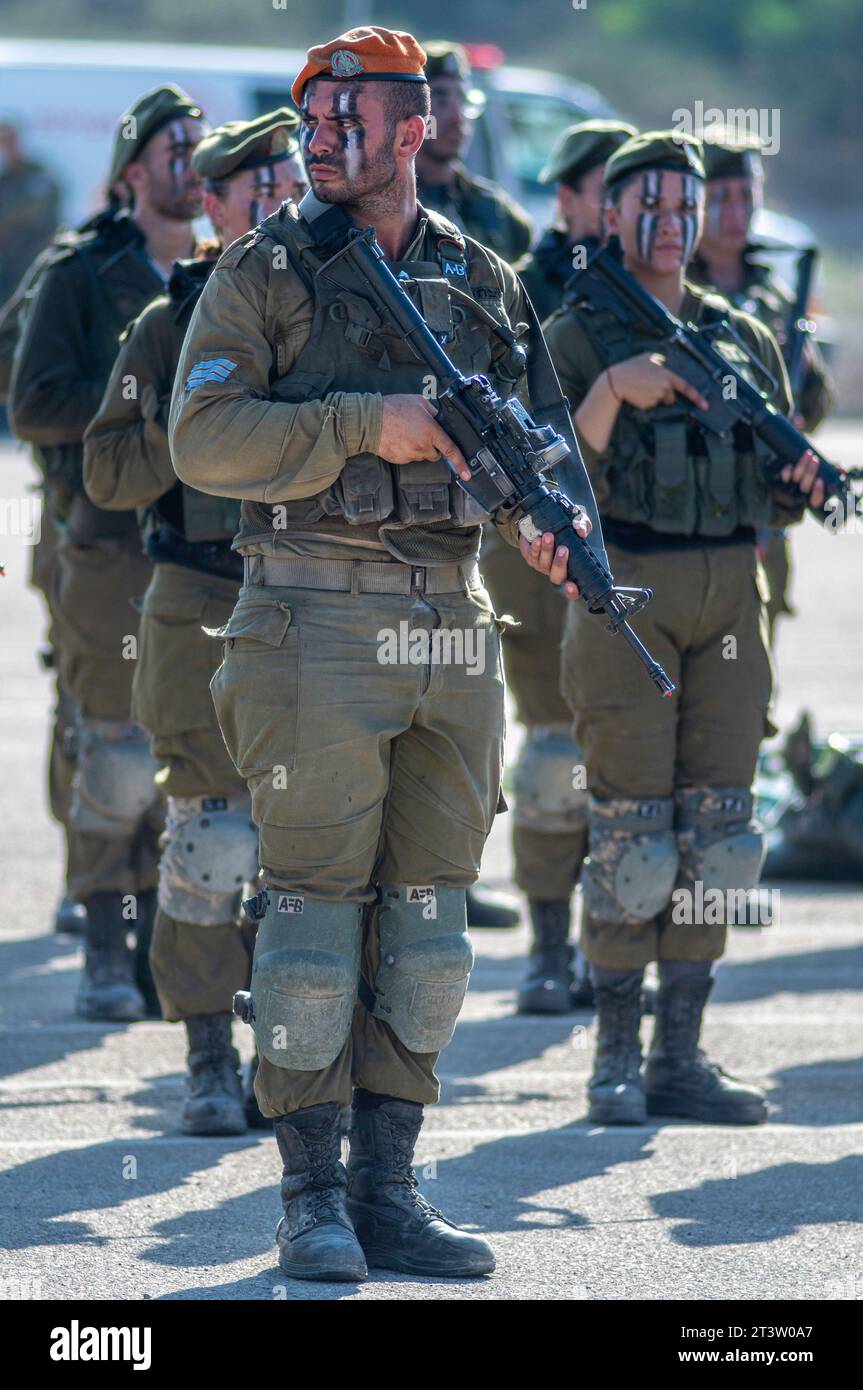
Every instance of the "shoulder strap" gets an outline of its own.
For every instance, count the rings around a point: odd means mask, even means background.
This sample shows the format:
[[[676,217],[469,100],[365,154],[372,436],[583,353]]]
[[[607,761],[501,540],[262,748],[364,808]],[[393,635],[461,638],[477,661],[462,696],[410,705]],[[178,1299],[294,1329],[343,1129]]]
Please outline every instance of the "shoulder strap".
[[[567,400],[564,395],[537,316],[527,292],[522,289],[529,325],[527,368],[528,388],[532,415],[537,425],[550,424],[564,438],[570,449],[570,457],[554,470],[566,495],[584,508],[592,524],[592,530],[588,542],[605,568],[609,567],[598,510],[590,480],[577,442]]]

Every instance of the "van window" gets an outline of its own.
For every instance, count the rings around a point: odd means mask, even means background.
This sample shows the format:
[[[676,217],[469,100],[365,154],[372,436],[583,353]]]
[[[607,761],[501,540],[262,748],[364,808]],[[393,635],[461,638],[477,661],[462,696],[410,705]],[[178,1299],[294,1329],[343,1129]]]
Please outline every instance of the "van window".
[[[528,191],[539,191],[536,177],[546,162],[554,141],[567,126],[588,118],[587,113],[572,102],[552,95],[500,92],[496,98],[506,111],[507,139],[506,158],[519,183]]]
[[[253,108],[249,119],[286,107],[296,109],[290,95],[290,81],[283,87],[257,87],[253,89],[251,97]]]

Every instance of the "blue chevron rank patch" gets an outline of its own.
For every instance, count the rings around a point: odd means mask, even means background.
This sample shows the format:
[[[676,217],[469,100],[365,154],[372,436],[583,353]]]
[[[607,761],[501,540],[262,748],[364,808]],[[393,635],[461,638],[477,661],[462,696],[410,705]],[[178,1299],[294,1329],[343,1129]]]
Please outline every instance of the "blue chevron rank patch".
[[[201,360],[191,369],[185,385],[185,392],[189,393],[197,387],[208,382],[224,383],[237,368],[237,363],[227,358]]]

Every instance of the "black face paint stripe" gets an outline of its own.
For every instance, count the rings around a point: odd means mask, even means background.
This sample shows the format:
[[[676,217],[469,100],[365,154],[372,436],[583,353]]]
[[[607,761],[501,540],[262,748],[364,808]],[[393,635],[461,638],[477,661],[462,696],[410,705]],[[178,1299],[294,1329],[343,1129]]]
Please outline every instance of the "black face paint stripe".
[[[683,264],[687,264],[691,258],[694,248],[697,235],[697,217],[694,213],[688,212],[680,215],[679,219],[683,244]]]
[[[659,219],[656,213],[639,213],[636,226],[637,244],[640,257],[645,264],[649,263],[652,257],[658,231]]]

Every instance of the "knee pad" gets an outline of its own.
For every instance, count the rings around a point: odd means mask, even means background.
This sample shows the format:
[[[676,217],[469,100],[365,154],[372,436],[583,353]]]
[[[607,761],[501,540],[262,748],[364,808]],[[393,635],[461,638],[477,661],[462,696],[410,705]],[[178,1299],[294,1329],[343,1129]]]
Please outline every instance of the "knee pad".
[[[123,838],[129,835],[140,820],[159,801],[154,779],[159,765],[150,753],[147,735],[138,725],[128,721],[100,720],[81,717],[78,723],[78,743],[69,821],[77,831],[98,833],[108,838]]]
[[[256,897],[259,915],[250,989],[250,1013],[259,1052],[277,1067],[303,1071],[320,1071],[336,1059],[349,1033],[357,996],[362,938],[362,904],[326,901],[270,888]]]
[[[582,871],[585,908],[590,916],[605,922],[635,925],[656,916],[670,901],[678,870],[678,849],[673,829],[674,803],[671,798],[617,799],[601,801],[591,796],[589,800],[589,856]]]
[[[583,755],[566,725],[549,725],[528,730],[515,767],[513,821],[518,826],[548,833],[562,833],[584,829],[587,823],[588,795],[576,774],[583,769]]]
[[[429,886],[381,885],[382,898],[378,914],[380,963],[375,982],[374,1016],[388,1024],[398,1038],[411,1052],[428,1053],[439,1051],[450,1041],[464,1000],[474,956],[466,925],[466,893],[464,889]]]
[[[249,799],[242,795],[226,797],[167,798],[166,829],[161,840],[162,851],[159,868],[159,906],[173,918],[198,925],[218,925],[230,921],[236,914],[244,884],[252,882],[258,874],[258,834],[251,817]]]
[[[731,787],[694,787],[676,789],[677,816],[676,823],[682,876],[688,881],[703,883],[704,890],[713,889],[725,892],[736,889],[748,891],[757,886],[764,856],[763,838],[752,823],[753,797],[749,788]]]

